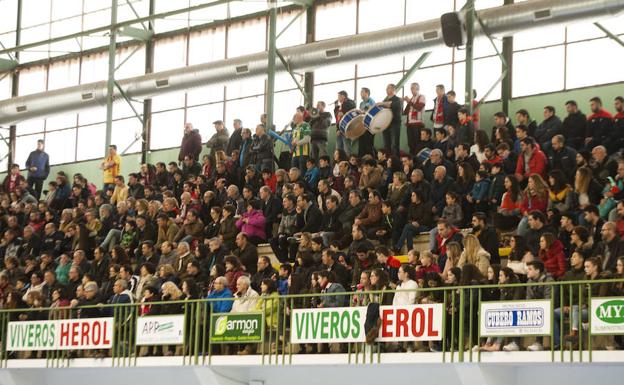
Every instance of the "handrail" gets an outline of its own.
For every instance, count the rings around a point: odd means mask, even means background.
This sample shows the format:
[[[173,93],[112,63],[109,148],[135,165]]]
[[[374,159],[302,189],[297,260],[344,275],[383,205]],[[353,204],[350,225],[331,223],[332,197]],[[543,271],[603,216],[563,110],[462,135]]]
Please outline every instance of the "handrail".
[[[497,289],[504,288],[546,286],[589,285],[593,284],[614,283],[624,283],[624,277],[622,278],[616,278],[589,280],[561,281],[528,282],[524,283],[502,284],[489,284],[467,285],[447,286],[411,289],[398,289],[355,291],[349,291],[334,293],[311,293],[279,295],[278,298],[283,299],[309,298],[323,296],[347,296],[355,294],[362,295],[370,295],[387,293],[416,292],[424,292],[452,290],[481,289]],[[203,298],[187,300],[160,301],[140,302],[113,304],[104,303],[93,305],[54,307],[29,308],[9,309],[0,309],[0,313],[7,312],[39,311],[62,310],[70,310],[117,307],[131,307],[145,305],[204,303],[243,300],[248,298],[226,297],[221,298]]]

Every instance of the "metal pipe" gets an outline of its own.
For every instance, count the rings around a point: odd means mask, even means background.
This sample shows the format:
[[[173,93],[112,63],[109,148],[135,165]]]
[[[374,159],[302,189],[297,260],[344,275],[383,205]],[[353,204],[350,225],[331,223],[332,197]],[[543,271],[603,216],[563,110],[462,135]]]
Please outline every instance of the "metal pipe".
[[[269,3],[270,10],[269,15],[269,26],[267,68],[267,85],[266,102],[267,126],[269,129],[273,127],[274,115],[274,104],[275,82],[275,72],[277,52],[276,44],[277,36],[277,14],[276,9],[277,5],[274,0],[270,0]]]
[[[302,72],[334,64],[355,62],[411,52],[424,49],[429,50],[443,46],[440,19],[435,19],[415,24],[301,45],[280,50],[291,66],[291,70]],[[616,14],[624,9],[624,0],[589,0],[570,2],[566,0],[537,0],[482,10],[477,13],[492,36],[499,37],[509,36],[519,31],[564,24],[592,21]],[[120,80],[119,83],[129,97],[143,99],[162,94],[267,75],[268,65],[268,52],[255,54],[192,66]],[[0,126],[31,119],[39,118],[106,105],[106,81],[77,86],[0,101]],[[277,72],[285,71],[284,66],[278,61],[275,68]],[[475,37],[482,36],[484,32],[476,26]],[[121,99],[121,94],[116,91],[113,96],[114,101]]]
[[[107,80],[106,103],[107,112],[106,113],[106,120],[105,143],[104,153],[107,154],[108,148],[111,144],[112,132],[113,107],[115,87],[115,71],[116,49],[116,42],[117,30],[113,28],[110,31],[110,36],[108,58],[108,76]],[[117,22],[117,16],[118,0],[111,0],[111,25],[115,25]]]
[[[474,57],[473,52],[475,32],[475,17],[474,0],[467,0],[466,5],[466,35],[465,58],[465,104],[469,115],[472,115],[473,109],[473,73]]]

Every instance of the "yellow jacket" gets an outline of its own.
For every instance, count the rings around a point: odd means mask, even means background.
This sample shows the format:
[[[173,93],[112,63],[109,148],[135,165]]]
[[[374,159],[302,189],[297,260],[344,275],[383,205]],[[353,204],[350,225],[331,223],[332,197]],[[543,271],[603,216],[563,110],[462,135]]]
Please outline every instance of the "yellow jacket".
[[[128,187],[124,185],[125,186],[119,187],[120,186],[115,186],[113,193],[111,197],[110,202],[112,205],[116,205],[117,203],[122,201],[126,201],[128,197],[128,191],[129,191]]]
[[[259,311],[264,313],[267,327],[276,330],[279,322],[279,314],[278,310],[279,304],[279,297],[277,291],[269,295],[262,294],[256,304],[255,310]]]

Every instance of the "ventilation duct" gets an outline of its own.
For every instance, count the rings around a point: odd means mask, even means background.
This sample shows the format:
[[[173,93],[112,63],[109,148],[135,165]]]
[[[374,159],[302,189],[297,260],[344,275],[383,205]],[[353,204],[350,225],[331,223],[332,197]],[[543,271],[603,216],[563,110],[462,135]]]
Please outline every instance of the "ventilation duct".
[[[440,20],[436,19],[399,27],[328,40],[287,48],[280,50],[292,70],[302,72],[333,64],[355,62],[423,50],[444,49]],[[624,9],[624,0],[535,0],[478,11],[479,16],[490,34],[497,37],[509,36],[524,30],[581,22],[591,22],[617,14]],[[179,91],[254,77],[266,76],[268,64],[267,52],[191,66],[120,80],[119,84],[128,97],[135,99],[143,99],[166,93]],[[30,119],[41,118],[106,105],[106,81],[88,84],[9,99],[0,102],[0,125],[7,125]],[[120,91],[115,88],[114,101],[122,100]],[[276,67],[277,72],[286,71],[279,60]],[[483,36],[483,32],[477,26],[475,36]]]

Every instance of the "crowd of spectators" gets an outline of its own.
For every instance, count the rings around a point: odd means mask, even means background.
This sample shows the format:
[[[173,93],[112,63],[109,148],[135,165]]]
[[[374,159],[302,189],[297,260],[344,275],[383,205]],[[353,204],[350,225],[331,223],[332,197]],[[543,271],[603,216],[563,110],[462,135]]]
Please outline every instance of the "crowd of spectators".
[[[387,97],[378,104],[371,99],[369,89],[362,89],[360,108],[363,112],[376,104],[393,110],[393,122],[383,134],[384,148],[376,148],[370,131],[355,140],[346,138],[337,126],[342,116],[357,106],[344,90],[339,93],[333,117],[322,101],[312,110],[297,108],[289,128],[289,146],[284,153],[275,153],[274,128],[266,126],[266,114],[252,130],[235,119],[231,135],[221,120],[213,122],[216,132],[205,144],[190,122],[186,124],[178,158],[168,163],[144,164],[128,175],[120,175],[121,159],[114,144],[101,164],[103,183],[100,188],[80,174],[68,175],[59,170],[43,190],[51,168],[42,140],[26,160],[27,179],[15,163],[3,182],[0,197],[0,258],[4,267],[0,275],[0,305],[1,309],[75,307],[80,318],[105,314],[96,308],[80,313],[81,305],[141,303],[141,315],[182,312],[181,306],[151,306],[150,302],[210,298],[215,312],[243,312],[265,308],[264,300],[280,295],[345,292],[344,296],[312,297],[295,303],[302,307],[331,307],[347,305],[432,303],[443,301],[434,291],[392,294],[392,289],[464,286],[488,283],[501,286],[484,294],[484,300],[558,298],[551,286],[507,289],[505,283],[593,280],[624,275],[624,159],[624,98],[614,99],[615,116],[607,111],[598,97],[590,99],[588,116],[574,100],[565,103],[566,115],[562,120],[553,106],[544,106],[542,122],[538,123],[523,108],[510,117],[498,111],[492,130],[479,127],[479,115],[455,103],[455,93],[438,85],[432,115],[424,115],[425,97],[414,82],[410,97],[397,98],[394,85],[387,86]],[[587,307],[556,304],[555,319],[570,317],[572,326],[565,341],[577,343],[579,324],[587,318]],[[477,350],[521,349],[518,339],[471,341]],[[623,295],[622,285],[591,285],[592,296]],[[48,314],[43,311],[13,312],[15,320],[44,319]],[[429,248],[423,252],[414,251],[414,237],[427,233]],[[269,255],[258,255],[258,245],[268,243],[280,264],[274,268]],[[400,130],[407,131],[409,151],[399,151]],[[512,251],[502,266],[498,248],[509,246]],[[337,149],[329,156],[328,137],[335,134]],[[458,304],[448,303],[448,317],[456,316]],[[270,314],[266,324],[277,328],[277,315]],[[389,290],[383,295],[368,295],[366,290]],[[542,350],[540,339],[526,348]],[[408,254],[408,262],[402,264],[395,256]],[[251,346],[242,346],[241,355],[253,352]],[[439,349],[439,345],[431,344],[424,349]]]

